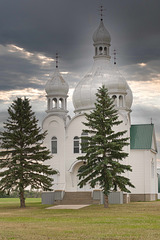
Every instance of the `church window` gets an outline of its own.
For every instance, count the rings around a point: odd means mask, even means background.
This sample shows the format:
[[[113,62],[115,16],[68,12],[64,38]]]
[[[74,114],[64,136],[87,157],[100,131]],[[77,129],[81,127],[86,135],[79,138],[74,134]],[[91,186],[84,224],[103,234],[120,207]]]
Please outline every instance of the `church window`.
[[[104,54],[107,55],[107,47],[104,47]]]
[[[113,95],[112,98],[114,101],[114,103],[117,107],[117,96],[115,95]]]
[[[57,108],[57,99],[55,97],[53,100],[53,108]]]
[[[55,137],[52,137],[51,142],[51,153],[53,154],[57,154],[57,137],[53,136]]]
[[[88,136],[88,133],[84,131],[83,131],[81,135],[81,137],[83,137],[81,140],[81,152],[84,153],[85,151],[84,150],[84,146],[85,144],[88,140],[84,138]]]
[[[123,107],[123,96],[119,96],[119,106],[122,107]]]
[[[103,48],[101,47],[99,47],[99,54],[102,55],[102,52]]]
[[[79,137],[75,136],[74,139],[73,143],[74,145],[74,150],[73,148],[74,152],[75,153],[79,153]]]
[[[59,107],[62,108],[63,108],[63,99],[61,97],[59,100]]]

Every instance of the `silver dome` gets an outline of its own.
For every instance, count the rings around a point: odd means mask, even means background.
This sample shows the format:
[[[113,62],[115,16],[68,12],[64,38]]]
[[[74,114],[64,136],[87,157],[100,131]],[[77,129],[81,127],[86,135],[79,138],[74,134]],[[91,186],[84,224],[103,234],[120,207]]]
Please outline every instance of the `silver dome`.
[[[105,27],[102,20],[101,20],[100,24],[97,30],[94,32],[93,37],[94,44],[105,43],[106,43],[110,44],[111,40],[111,39],[110,35],[108,31]]]
[[[119,72],[117,68],[117,67],[110,63],[110,61],[102,58],[96,60],[90,72],[84,76],[84,78],[79,82],[74,91],[73,96],[73,104],[75,108],[75,112],[83,111],[88,110],[95,108],[96,96],[97,89],[103,85],[105,85],[108,89],[110,95],[118,94],[121,95],[121,94],[125,96],[126,102],[126,108],[130,109],[132,102],[133,98],[131,90],[125,79],[123,77]]]
[[[68,83],[64,80],[59,71],[57,67],[52,78],[46,83],[45,90],[47,94],[47,95],[64,96],[62,95],[66,96],[68,93],[69,88]]]

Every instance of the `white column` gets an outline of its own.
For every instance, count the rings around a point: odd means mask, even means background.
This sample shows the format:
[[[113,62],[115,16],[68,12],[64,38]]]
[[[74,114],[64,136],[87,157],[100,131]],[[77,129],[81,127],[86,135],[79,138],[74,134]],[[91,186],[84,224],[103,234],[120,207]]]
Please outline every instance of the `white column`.
[[[57,98],[57,110],[59,107],[59,98]]]
[[[117,95],[117,105],[119,108],[119,95]]]
[[[50,104],[48,105],[50,105],[49,107],[50,111],[53,107],[53,101],[51,97],[50,100]]]
[[[67,110],[67,98],[65,98],[65,110]]]
[[[47,98],[47,110],[51,109],[50,108],[50,100],[51,99]]]

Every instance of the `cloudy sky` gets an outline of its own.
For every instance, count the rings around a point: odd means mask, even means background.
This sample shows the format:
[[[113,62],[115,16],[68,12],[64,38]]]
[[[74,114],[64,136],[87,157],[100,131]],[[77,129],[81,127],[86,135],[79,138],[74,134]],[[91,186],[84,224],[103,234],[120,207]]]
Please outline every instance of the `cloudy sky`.
[[[127,80],[133,92],[134,98],[132,109],[132,124],[137,123],[151,123],[151,119],[155,126],[158,143],[158,147],[160,152],[160,48],[160,13],[159,15],[160,4],[160,0],[52,0],[0,0],[0,107],[0,129],[7,117],[7,108],[17,96],[26,96],[30,98],[33,108],[41,122],[45,115],[46,103],[44,87],[46,82],[53,74],[55,67],[55,55],[57,50],[60,56],[59,67],[65,79],[69,84],[70,88],[68,103],[70,114],[73,115],[73,107],[71,102],[73,89],[80,80],[91,67],[93,62],[94,49],[92,39],[93,33],[99,24],[100,18],[100,14],[98,10],[101,4],[104,6],[104,23],[112,38],[111,55],[113,60],[113,50],[116,49],[117,53],[117,65],[120,71]]]

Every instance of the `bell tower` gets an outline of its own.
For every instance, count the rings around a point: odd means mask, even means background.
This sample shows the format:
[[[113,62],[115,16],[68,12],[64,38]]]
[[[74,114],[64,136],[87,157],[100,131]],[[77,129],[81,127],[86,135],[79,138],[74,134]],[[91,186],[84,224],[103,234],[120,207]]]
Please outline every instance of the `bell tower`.
[[[47,98],[47,111],[46,111],[48,114],[57,115],[64,117],[66,116],[68,112],[67,109],[67,100],[69,87],[67,82],[64,80],[59,71],[58,62],[58,54],[56,54],[56,68],[54,73],[51,79],[46,83],[45,90],[47,94],[46,96]]]

